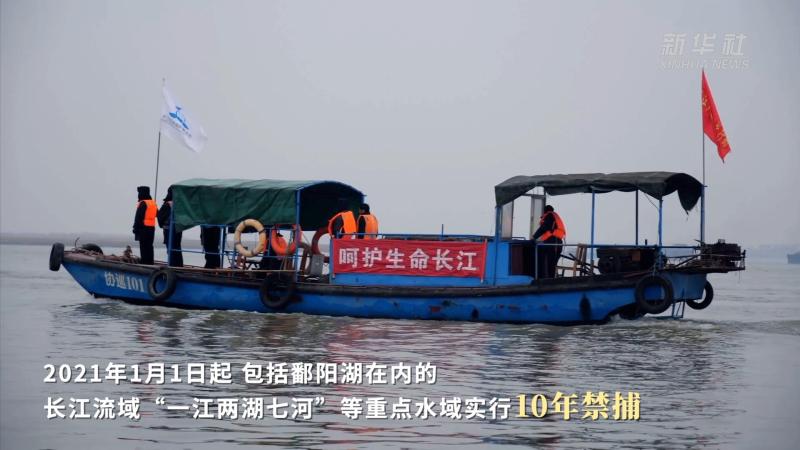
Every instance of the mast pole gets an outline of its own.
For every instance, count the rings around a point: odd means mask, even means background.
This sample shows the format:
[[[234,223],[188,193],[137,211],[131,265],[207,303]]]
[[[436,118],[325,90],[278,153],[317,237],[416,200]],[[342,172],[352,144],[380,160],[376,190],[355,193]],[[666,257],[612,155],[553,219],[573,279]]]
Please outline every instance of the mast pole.
[[[702,177],[701,200],[700,233],[700,241],[701,245],[705,244],[705,191],[706,187],[705,148],[704,113],[703,96],[703,88],[702,77],[701,79],[701,129],[702,151]]]
[[[590,261],[592,265],[594,265],[595,249],[594,243],[595,233],[595,192],[592,188],[592,203],[591,222],[590,245],[591,248],[590,253]]]
[[[658,219],[658,240],[659,252],[663,244],[663,238],[662,240],[663,234],[663,198],[659,198],[659,206],[658,210],[659,214]]]
[[[157,196],[158,188],[158,180],[160,160],[160,154],[161,132],[161,117],[159,120],[158,145],[157,143],[157,159],[155,179],[154,192],[153,199],[157,201],[158,195]],[[166,83],[166,79],[162,77],[162,92]]]
[[[156,199],[158,198],[157,191],[158,193],[158,178],[159,174],[160,154],[160,148],[161,136],[160,125],[159,127],[158,139],[157,150],[157,163],[156,167],[155,180],[154,193],[153,198]]]
[[[639,244],[639,237],[638,233],[639,229],[639,201],[638,188],[635,192],[635,245],[638,246]]]

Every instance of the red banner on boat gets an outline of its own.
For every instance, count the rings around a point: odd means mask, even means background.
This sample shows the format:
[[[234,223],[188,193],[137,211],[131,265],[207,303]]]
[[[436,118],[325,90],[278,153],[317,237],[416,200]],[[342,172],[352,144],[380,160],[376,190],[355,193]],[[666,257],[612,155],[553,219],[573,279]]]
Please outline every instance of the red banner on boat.
[[[485,269],[486,255],[486,242],[420,241],[379,239],[369,240],[336,239],[333,244],[334,254],[334,273],[360,273],[390,275],[434,276],[445,277],[474,277],[483,278]]]

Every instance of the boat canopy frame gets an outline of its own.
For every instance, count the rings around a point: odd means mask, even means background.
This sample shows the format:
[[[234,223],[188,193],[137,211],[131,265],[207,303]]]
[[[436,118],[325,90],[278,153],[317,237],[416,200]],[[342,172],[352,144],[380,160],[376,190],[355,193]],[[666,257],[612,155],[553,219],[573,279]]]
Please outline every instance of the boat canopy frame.
[[[635,192],[635,245],[639,247],[639,215],[638,192],[640,191],[658,200],[658,247],[663,249],[663,198],[677,191],[682,208],[688,213],[701,199],[701,219],[700,244],[704,244],[704,208],[705,186],[695,178],[685,173],[677,172],[652,171],[648,172],[561,174],[526,176],[514,176],[495,186],[496,212],[495,243],[499,242],[503,206],[526,194],[536,188],[542,188],[546,195],[554,196],[581,193],[592,193],[590,244],[591,261],[594,260],[595,246],[595,195],[599,193],[622,192]]]
[[[178,232],[200,225],[234,225],[246,219],[255,219],[266,226],[282,224],[297,224],[304,229],[317,229],[326,225],[331,217],[340,211],[340,203],[344,202],[350,210],[357,211],[364,198],[364,194],[353,187],[336,181],[321,181],[305,180],[301,181],[265,179],[261,180],[195,178],[176,183],[171,186],[173,197],[173,219],[171,223]]]
[[[515,176],[495,186],[496,206],[501,206],[514,200],[536,187],[542,187],[547,195],[561,195],[579,193],[606,193],[616,191],[626,192],[641,191],[659,200],[677,191],[682,206],[687,212],[694,207],[703,194],[703,185],[695,178],[685,173],[669,172],[657,172],[646,172],[569,174],[525,176]]]
[[[168,265],[172,265],[173,231],[181,232],[194,226],[216,227],[220,229],[219,253],[211,253],[182,249],[182,252],[214,254],[223,258],[226,254],[236,256],[236,251],[226,251],[225,246],[228,228],[246,219],[256,219],[268,228],[284,225],[298,225],[303,229],[318,229],[326,225],[331,217],[341,211],[342,202],[347,209],[357,211],[365,197],[362,192],[349,185],[337,181],[291,180],[275,180],[213,179],[193,178],[170,185],[173,197],[167,246]],[[296,238],[292,230],[292,240]],[[265,257],[275,257],[267,253]],[[294,271],[297,278],[297,267]],[[296,253],[292,258],[297,259]]]

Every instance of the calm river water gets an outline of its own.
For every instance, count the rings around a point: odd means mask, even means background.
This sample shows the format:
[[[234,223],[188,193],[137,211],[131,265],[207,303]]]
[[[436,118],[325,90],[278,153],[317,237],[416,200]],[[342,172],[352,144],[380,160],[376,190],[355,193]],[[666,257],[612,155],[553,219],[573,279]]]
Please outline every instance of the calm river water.
[[[746,273],[712,276],[717,293],[713,305],[704,311],[688,310],[684,320],[616,320],[606,325],[566,327],[447,322],[376,320],[216,311],[196,311],[132,305],[89,296],[65,271],[47,271],[48,246],[0,246],[0,445],[3,449],[98,448],[212,449],[256,445],[298,448],[448,448],[500,446],[512,448],[796,448],[800,439],[800,266],[789,266],[784,259],[749,261]],[[260,364],[271,362],[373,362],[414,364],[429,361],[437,367],[437,383],[412,385],[245,385],[240,369],[247,361]],[[99,364],[104,371],[109,362],[145,365],[152,362],[181,364],[231,362],[234,374],[231,385],[112,383],[44,383],[46,364]],[[340,413],[341,397],[371,397],[384,396],[391,403],[401,396],[417,403],[425,397],[438,402],[444,397],[512,398],[508,420],[432,418],[426,420],[350,419]],[[253,397],[291,401],[292,397],[325,397],[324,404],[314,407],[311,420],[272,419],[192,419],[192,411],[170,410],[154,401],[164,396],[167,405],[192,405],[194,398]],[[89,413],[95,398],[140,397],[140,420],[46,419],[47,398],[90,398]],[[641,417],[639,421],[582,420],[581,396],[587,391],[613,393],[639,392]],[[550,399],[558,392],[578,394],[577,411],[568,422],[559,413],[541,419],[517,417],[517,394],[543,394]]]

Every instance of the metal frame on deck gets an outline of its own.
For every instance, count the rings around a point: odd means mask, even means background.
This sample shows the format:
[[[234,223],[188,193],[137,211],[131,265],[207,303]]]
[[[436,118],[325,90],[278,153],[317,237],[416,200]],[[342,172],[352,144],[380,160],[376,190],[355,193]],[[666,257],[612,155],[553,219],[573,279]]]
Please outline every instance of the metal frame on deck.
[[[590,243],[588,246],[590,253],[590,259],[589,263],[590,267],[594,268],[595,252],[595,248],[608,247],[619,247],[620,245],[603,245],[595,243],[596,219],[596,191],[592,188],[591,195],[591,210]],[[682,248],[696,250],[695,246],[664,246],[663,241],[663,197],[658,199],[658,243],[657,247],[659,255],[663,255],[663,249],[670,248]],[[493,282],[496,283],[497,272],[496,274],[499,241],[501,240],[502,212],[503,205],[495,207],[495,255],[494,259],[495,273]],[[639,189],[633,191],[635,196],[635,242],[634,246],[628,245],[621,245],[627,247],[642,248],[648,248],[652,246],[639,244]],[[655,269],[663,269],[663,257],[656,258],[656,265]],[[559,246],[566,247],[571,246],[566,244],[546,244],[537,242],[535,246]],[[701,210],[704,204],[705,190],[705,185],[701,191]],[[701,246],[704,242],[704,226],[701,226],[701,234],[700,238]],[[534,259],[535,267],[538,267],[538,252],[534,250]],[[702,216],[704,211],[701,211],[701,222],[703,218]],[[513,223],[513,216],[511,220]]]
[[[228,264],[231,265],[237,259],[238,253],[235,248],[230,251],[226,250],[227,233],[227,228],[233,224],[222,225],[210,224],[205,224],[204,227],[221,227],[219,253],[210,253],[202,250],[182,249],[180,252],[217,255],[221,257],[221,268],[224,268],[225,256],[228,256]],[[174,206],[170,212],[170,217],[169,232],[167,246],[167,262],[171,267],[172,261],[173,242],[172,242],[174,218]],[[298,281],[300,268],[299,266],[300,258],[298,251],[301,247],[298,241],[294,254],[291,256],[293,264],[293,277],[294,281]],[[300,188],[295,191],[296,210],[295,217],[295,225],[299,224],[302,208],[301,193],[304,188]],[[261,257],[274,258],[278,257],[270,252],[269,238],[272,230],[277,227],[271,226],[266,228],[267,238],[267,245],[265,249],[265,254]],[[300,237],[293,228],[290,242],[294,242]],[[334,276],[333,269],[331,265],[330,276]],[[333,250],[333,241],[331,241],[331,253]],[[362,204],[365,199],[362,193]]]

